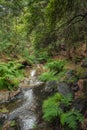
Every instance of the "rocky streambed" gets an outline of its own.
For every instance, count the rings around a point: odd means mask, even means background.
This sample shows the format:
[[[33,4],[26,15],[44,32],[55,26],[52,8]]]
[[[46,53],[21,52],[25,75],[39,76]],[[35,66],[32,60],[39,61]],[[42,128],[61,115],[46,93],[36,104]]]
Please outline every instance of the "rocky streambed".
[[[38,81],[35,74],[36,74],[36,71],[34,70],[32,70],[29,78],[25,78],[24,82],[22,83],[20,83],[19,88],[17,91],[13,92],[5,91],[7,92],[1,92],[0,97],[1,95],[0,105],[1,103],[0,110],[0,124],[1,128],[0,129],[5,130],[30,130],[36,128],[39,123],[40,126],[42,130],[44,127],[43,121],[41,121],[42,115],[41,109],[43,100],[49,95],[47,94],[45,94],[45,84],[42,82]]]
[[[72,87],[64,81],[63,81],[59,83],[56,81],[50,81],[46,83],[41,82],[37,80],[36,70],[34,69],[32,69],[29,78],[25,78],[24,82],[20,83],[19,88],[18,90],[14,92],[8,92],[10,91],[3,92],[3,90],[0,94],[0,130],[58,130],[58,123],[56,128],[56,124],[49,124],[45,122],[44,121],[42,117],[43,115],[42,110],[42,106],[43,100],[48,98],[50,96],[57,92],[58,92],[66,96],[69,92],[70,93],[74,96],[74,102],[73,107],[78,110],[83,111],[83,113],[86,117],[87,105],[87,90],[86,92],[87,80],[85,79],[80,79],[77,84],[73,85]],[[82,130],[86,130],[87,126],[86,125],[87,123],[83,123],[84,127]],[[71,76],[69,71],[68,74],[68,78],[72,77]],[[81,98],[81,96],[84,97],[85,95],[85,98]]]

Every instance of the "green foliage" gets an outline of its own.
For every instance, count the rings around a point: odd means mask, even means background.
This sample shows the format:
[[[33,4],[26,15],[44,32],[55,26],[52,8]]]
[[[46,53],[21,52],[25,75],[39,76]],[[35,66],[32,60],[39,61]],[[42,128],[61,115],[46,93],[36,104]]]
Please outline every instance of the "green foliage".
[[[45,52],[38,52],[39,56],[38,54],[37,60],[41,63],[41,62],[45,62],[48,61],[49,57],[48,52],[44,51]]]
[[[63,96],[62,100],[61,98],[61,103],[65,105],[64,106],[68,108],[69,107],[71,106],[73,100],[73,96],[70,94],[69,94],[67,95],[65,96],[67,97]]]
[[[46,100],[43,102],[43,108],[42,106],[43,110],[43,114],[44,114],[43,118],[47,121],[51,121],[51,122],[58,118],[59,119],[62,126],[62,127],[67,128],[74,130],[78,130],[78,123],[81,123],[83,121],[83,117],[81,113],[78,111],[71,108],[72,103],[73,101],[73,97],[70,95],[65,96],[67,97],[60,95],[62,94],[56,93],[54,96],[50,97]]]
[[[76,0],[78,1],[72,0],[62,0],[64,1],[58,0],[28,0],[20,0],[11,1],[5,0],[1,0],[0,3],[0,28],[1,26],[0,33],[0,53],[5,53],[10,55],[13,54],[18,54],[22,55],[23,53],[26,57],[28,55],[27,48],[26,50],[27,46],[30,49],[33,45],[34,49],[34,52],[38,51],[39,53],[41,49],[42,48],[50,51],[48,53],[53,55],[61,49],[60,45],[61,46],[63,42],[67,45],[67,48],[65,47],[66,50],[76,48],[76,44],[78,46],[82,43],[78,42],[81,41],[85,44],[83,41],[86,39],[87,32],[86,29],[87,28],[86,21],[86,10],[87,4],[86,0],[80,1],[82,0]],[[41,61],[43,60],[47,60],[47,57],[45,58],[46,55],[42,54],[44,56],[39,56],[39,60]],[[81,59],[79,59],[75,58],[76,62],[77,62]],[[78,14],[77,12],[78,9]],[[58,44],[56,43],[59,42]]]
[[[72,110],[65,113],[62,113],[61,117],[60,121],[61,119],[61,123],[63,126],[66,125],[73,130],[78,130],[78,123],[81,123],[83,121],[83,117],[81,113],[80,112],[75,110]]]
[[[40,50],[36,50],[35,53],[35,59],[38,61],[36,62],[43,63],[47,62],[50,58],[51,57],[48,52],[47,50],[43,49],[38,49]]]
[[[67,108],[71,105],[72,101],[72,96],[71,95],[67,95],[67,97],[62,96],[62,95],[58,93],[53,96],[44,101],[43,106],[44,119],[48,121],[54,120],[54,118],[59,117],[60,119],[60,117],[63,112],[62,108],[59,106],[64,105],[64,107],[68,107]]]
[[[55,74],[57,73],[53,71],[48,72],[50,71],[42,73],[39,77],[40,80],[44,82],[54,80],[56,80]]]
[[[62,71],[66,62],[67,61],[61,60],[55,60],[57,61],[52,61],[46,64],[47,68],[49,68],[49,69],[54,71],[58,73]]]
[[[23,76],[22,71],[18,70],[18,69],[21,65],[19,63],[13,62],[10,62],[6,63],[0,63],[0,89],[2,89],[6,88],[11,90],[15,87],[18,87],[19,81]]]
[[[11,121],[10,125],[11,127],[15,127],[16,125],[16,121],[14,120],[12,121]]]
[[[66,69],[63,69],[61,72],[56,75],[57,80],[59,81],[63,81],[63,80],[65,77],[65,75],[67,71]]]
[[[0,113],[8,113],[9,111],[5,108],[1,109],[0,108]]]
[[[58,60],[56,61],[51,61],[46,64],[45,67],[49,69],[49,71],[42,73],[39,77],[40,80],[45,82],[48,81],[56,80],[61,81],[63,79],[66,72],[66,69],[64,69],[64,65],[66,64],[66,61],[62,60]]]
[[[56,94],[52,97],[51,97],[44,101],[43,106],[43,110],[44,116],[43,117],[46,121],[50,121],[56,118],[57,117],[59,117],[62,112],[62,109],[60,108],[59,107],[62,97],[62,95],[61,95],[58,93]]]

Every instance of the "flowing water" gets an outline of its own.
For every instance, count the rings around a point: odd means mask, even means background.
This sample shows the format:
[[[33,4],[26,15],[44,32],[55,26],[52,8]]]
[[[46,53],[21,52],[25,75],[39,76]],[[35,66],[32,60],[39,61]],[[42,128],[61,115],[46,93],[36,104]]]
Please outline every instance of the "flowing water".
[[[35,124],[36,120],[36,116],[33,110],[33,109],[35,102],[34,95],[33,94],[33,90],[31,89],[29,90],[23,90],[23,96],[24,94],[23,99],[24,100],[22,105],[14,110],[9,114],[8,119],[11,120],[18,118],[19,118],[19,119],[21,123],[21,127],[20,125],[21,129],[22,130],[29,130],[31,127],[32,129]]]
[[[34,128],[35,128],[35,126],[41,127],[41,130],[44,125],[43,126],[42,111],[42,104],[44,99],[49,96],[49,92],[48,94],[45,90],[45,84],[37,80],[37,76],[35,68],[33,71],[32,69],[29,77],[24,79],[23,85],[25,85],[23,88],[21,85],[23,84],[20,84],[20,94],[19,92],[18,95],[15,96],[14,100],[12,100],[6,104],[5,105],[5,106],[9,112],[6,116],[4,123],[5,125],[4,124],[3,128],[8,124],[7,122],[11,121],[16,120],[16,121],[18,125],[16,129],[15,128],[11,130],[30,130]],[[10,130],[10,128],[8,129],[2,129],[5,130]],[[26,87],[26,84],[28,84],[28,87]],[[32,86],[34,87],[31,87]]]
[[[35,105],[36,104],[35,97],[33,93],[33,89],[26,89],[22,91],[23,95],[23,100],[24,100],[22,105],[18,108],[10,113],[9,115],[9,119],[12,119],[10,120],[17,118],[19,118],[21,122],[21,127],[20,125],[21,129],[22,130],[28,130],[34,127],[36,123],[36,115],[34,111]],[[30,80],[30,85],[33,84],[37,84],[38,83],[35,76],[36,70],[32,70],[30,74],[30,78],[29,76]]]
[[[8,107],[9,110],[10,108],[10,113],[8,115],[7,119],[10,120],[18,119],[20,128],[20,130],[28,130],[32,129],[35,125],[37,121],[37,118],[35,110],[37,105],[36,101],[36,97],[33,91],[33,89],[25,88],[23,88],[21,92],[22,94],[21,101],[20,101],[21,103],[18,102],[18,105],[17,102],[18,98],[15,102],[16,102],[15,108],[13,104],[13,108],[12,109],[12,105],[11,103]],[[35,73],[36,75],[36,71],[34,70],[32,70],[29,78],[29,85],[34,85],[32,84],[36,85],[40,83],[36,78]]]

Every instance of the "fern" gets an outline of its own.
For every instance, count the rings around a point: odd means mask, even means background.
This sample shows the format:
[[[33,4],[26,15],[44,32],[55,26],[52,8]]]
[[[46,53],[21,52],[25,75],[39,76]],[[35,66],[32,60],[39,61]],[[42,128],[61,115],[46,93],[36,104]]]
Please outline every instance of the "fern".
[[[72,105],[73,98],[72,95],[68,94],[70,95],[66,95],[68,96],[66,97],[58,93],[55,94],[55,95],[49,98],[43,102],[43,107],[42,105],[43,110],[43,114],[44,114],[43,118],[47,121],[52,121],[56,118],[58,118],[60,121],[62,127],[66,127],[67,129],[74,130],[78,130],[78,123],[81,123],[83,121],[83,117],[81,113],[79,111],[72,109],[70,109],[70,105]],[[65,106],[62,108],[61,105]],[[63,108],[67,108],[66,110]]]
[[[39,77],[40,80],[44,82],[54,80],[56,80],[55,74],[57,73],[53,71],[50,71],[42,73]]]
[[[57,61],[52,61],[46,64],[46,67],[50,69],[52,72],[52,70],[57,72],[58,73],[62,71],[66,63],[66,61],[62,60],[55,60]]]
[[[75,110],[72,110],[65,113],[62,113],[60,119],[61,123],[63,126],[66,125],[73,130],[78,130],[78,123],[81,123],[83,121],[83,117],[81,113],[79,111]]]
[[[7,88],[11,90],[15,87],[17,87],[20,79],[24,76],[23,75],[22,71],[18,70],[19,66],[22,66],[18,63],[14,62],[9,62],[7,63],[1,63],[0,66],[0,89]]]
[[[50,121],[54,119],[56,118],[54,117],[60,116],[61,112],[62,114],[62,109],[59,107],[61,99],[62,99],[62,95],[61,95],[58,93],[53,96],[44,101],[43,106],[43,111],[44,115],[43,118],[48,121]]]
[[[61,104],[65,104],[63,105],[68,108],[72,103],[73,99],[73,96],[70,94],[66,95],[68,96],[63,96],[63,98],[61,100]]]

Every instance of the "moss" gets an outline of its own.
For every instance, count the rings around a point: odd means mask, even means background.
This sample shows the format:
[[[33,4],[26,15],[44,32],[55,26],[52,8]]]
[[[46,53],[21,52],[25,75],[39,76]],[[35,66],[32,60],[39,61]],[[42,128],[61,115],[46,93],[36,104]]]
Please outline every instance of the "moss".
[[[1,110],[0,108],[0,113],[8,113],[9,112],[6,108],[2,108]]]
[[[16,121],[14,120],[12,121],[11,121],[10,125],[11,127],[15,127],[16,125]]]

